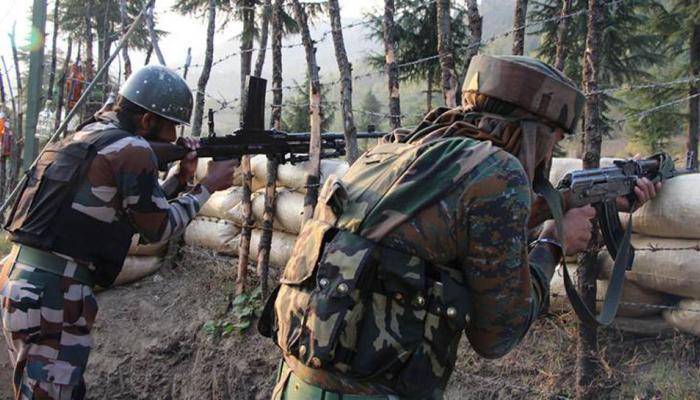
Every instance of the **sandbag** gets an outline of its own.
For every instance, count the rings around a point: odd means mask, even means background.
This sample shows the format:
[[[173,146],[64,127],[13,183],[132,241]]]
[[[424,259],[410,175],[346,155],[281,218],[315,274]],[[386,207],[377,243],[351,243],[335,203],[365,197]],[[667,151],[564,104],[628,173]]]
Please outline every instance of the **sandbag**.
[[[189,245],[198,246],[212,249],[223,254],[233,254],[233,240],[240,232],[240,228],[231,221],[206,217],[196,217],[188,226],[185,231],[185,243]]]
[[[631,271],[626,271],[626,278],[642,287],[649,289],[679,296],[700,299],[700,240],[658,238],[635,234],[632,237],[632,243],[636,250],[634,263]],[[600,256],[602,277],[609,277],[613,262],[605,251]]]
[[[295,234],[299,234],[303,220],[304,194],[283,188],[277,191],[275,204],[273,228],[279,230]],[[264,191],[255,196],[252,206],[253,213],[257,222],[262,225],[264,210],[265,198]]]
[[[278,168],[277,185],[293,189],[305,193],[306,180],[307,176],[308,162],[293,164],[281,164]],[[321,185],[332,174],[341,177],[346,173],[349,168],[348,164],[345,160],[337,159],[321,159],[320,173],[321,173],[320,179]],[[267,160],[265,156],[260,157],[256,156],[251,161],[251,167],[253,171],[254,179],[264,186],[267,179]]]
[[[677,310],[664,310],[663,315],[665,321],[675,328],[683,332],[691,334],[696,336],[700,336],[700,300],[684,299],[679,302]]]
[[[139,244],[139,235],[137,234],[132,237],[132,241],[129,249],[127,254],[131,256],[162,256],[167,252],[168,242],[163,242],[151,244]]]
[[[215,192],[202,207],[199,212],[199,215],[207,217],[230,220],[232,219],[231,210],[240,203],[242,196],[242,188],[237,185],[226,190]]]
[[[114,285],[121,285],[133,282],[139,280],[156,272],[160,267],[162,263],[162,257],[138,256],[128,256],[125,260],[121,271],[115,280]]]
[[[644,317],[656,315],[660,313],[662,309],[653,307],[653,306],[661,306],[670,304],[670,300],[662,294],[651,290],[645,289],[627,280],[623,284],[623,293],[621,302],[626,304],[620,304],[618,309],[617,316],[622,317]],[[561,266],[560,264],[556,269],[550,285],[550,302],[549,311],[552,313],[564,313],[572,310],[565,290]],[[597,280],[596,312],[600,312],[608,286],[608,280]],[[576,271],[578,266],[574,264],[567,264],[569,269],[569,273],[575,284],[577,279]],[[646,307],[638,304],[651,305],[652,307]]]
[[[229,217],[231,221],[242,227],[245,223],[245,219],[243,215],[243,206],[242,202],[240,202],[232,208],[229,212]],[[263,203],[263,207],[264,209],[264,189],[262,189],[251,193],[251,204],[262,201]],[[256,228],[262,228],[262,219],[258,220],[253,212],[253,226]],[[263,200],[258,200],[258,198],[262,198]],[[274,225],[280,225],[278,223]]]
[[[581,159],[573,158],[553,158],[549,176],[550,181],[556,188],[556,186],[566,174],[572,171],[583,169],[583,163]],[[600,163],[600,167],[609,167],[613,165],[615,160],[619,160],[619,158],[601,158]]]
[[[700,224],[695,222],[700,220],[700,174],[690,174],[676,177],[663,183],[663,187],[656,198],[646,203],[633,214],[633,232],[660,237],[677,238],[700,239]]]
[[[611,328],[624,332],[631,333],[639,336],[660,337],[670,337],[674,335],[673,327],[660,316],[653,316],[651,317],[640,318],[618,317],[613,321]]]

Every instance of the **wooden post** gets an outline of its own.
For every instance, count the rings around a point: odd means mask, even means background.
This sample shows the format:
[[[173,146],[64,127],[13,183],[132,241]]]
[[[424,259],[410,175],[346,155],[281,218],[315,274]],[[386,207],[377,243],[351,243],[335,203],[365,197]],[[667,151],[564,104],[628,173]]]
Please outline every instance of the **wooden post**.
[[[352,66],[349,62],[345,46],[342,29],[342,24],[340,16],[340,8],[338,0],[329,0],[328,3],[331,21],[333,41],[335,50],[336,59],[341,76],[341,83],[344,135],[346,146],[346,158],[349,164],[352,164],[359,156],[357,144],[357,130],[354,119],[352,100],[353,83],[352,76]]]
[[[450,22],[451,24],[450,11],[450,0],[437,0],[437,12],[438,50],[441,68],[442,87],[442,91],[444,103],[447,107],[452,108],[456,107],[456,88],[455,65],[453,55],[451,31]]]
[[[268,292],[269,260],[273,230],[273,225],[275,210],[277,173],[279,163],[277,159],[273,157],[267,160],[267,180],[265,192],[263,220],[263,228],[259,246],[257,261],[257,267],[261,282],[261,286],[263,298],[267,298]]]
[[[125,80],[128,79],[132,72],[132,68],[131,61],[129,55],[128,48],[128,44],[123,47],[122,52],[122,57],[124,64],[124,70],[123,75]],[[124,35],[128,28],[127,23],[126,0],[120,0],[120,14],[121,34]]]
[[[47,4],[46,0],[34,0],[32,11],[32,27],[33,31],[38,33],[37,35],[39,42],[33,46],[30,55],[29,76],[27,94],[27,112],[25,124],[24,151],[24,168],[27,170],[36,156],[36,148],[35,137],[40,109],[42,104],[41,97],[44,65],[44,48],[45,28],[47,13]]]
[[[243,215],[244,220],[240,237],[238,260],[238,266],[236,282],[236,294],[240,294],[244,292],[245,288],[245,282],[249,260],[250,240],[254,222],[252,214],[252,206],[251,202],[252,188],[252,174],[250,160],[250,156],[246,155],[241,158],[242,190],[241,210]]]
[[[310,139],[308,173],[306,182],[307,190],[304,200],[304,221],[311,220],[317,200],[319,190],[320,178],[321,127],[321,109],[320,105],[321,97],[321,88],[319,76],[319,68],[316,59],[316,49],[310,35],[307,16],[305,11],[298,0],[292,0],[292,4],[296,20],[300,28],[303,43],[305,51],[308,71],[308,75],[310,79],[309,103],[310,123]]]
[[[383,37],[385,50],[386,70],[388,81],[389,94],[390,124],[391,129],[398,129],[401,125],[400,91],[399,84],[399,70],[395,54],[395,44],[394,19],[395,7],[394,0],[385,0],[385,9],[383,21]]]
[[[523,55],[524,53],[525,28],[528,4],[528,0],[516,0],[513,31],[514,38],[512,52],[513,55]]]
[[[203,112],[205,104],[205,92],[213,62],[214,42],[216,15],[216,0],[209,0],[208,13],[208,20],[205,57],[204,64],[198,81],[194,107],[194,117],[191,131],[193,136],[198,137],[201,133],[203,117]]]
[[[19,61],[15,37],[15,25],[13,24],[12,32],[10,36],[11,42],[16,79],[17,96],[15,121],[14,126],[14,132],[10,165],[10,187],[14,187],[19,178],[19,174],[22,167],[22,157],[21,157],[23,146],[23,123],[24,119],[23,102],[23,88],[20,70]]]
[[[480,16],[478,7],[477,0],[467,0],[467,13],[470,35],[468,47],[466,54],[465,68],[468,69],[470,63],[473,57],[477,55],[481,44],[482,36],[483,17]]]
[[[157,34],[155,28],[154,11],[155,7],[155,1],[152,5],[147,12],[147,18],[146,22],[148,28],[150,41],[153,49],[157,57],[160,64],[166,66],[165,60],[158,43],[158,39]]]
[[[584,54],[584,90],[587,94],[585,108],[584,128],[585,140],[583,159],[583,165],[584,169],[599,168],[600,158],[603,124],[600,94],[593,94],[598,90],[597,73],[600,69],[600,56],[603,43],[604,12],[605,0],[588,0],[588,31],[586,41],[586,50]],[[578,325],[577,374],[577,385],[576,390],[577,398],[584,399],[594,399],[599,398],[597,357],[598,353],[597,328],[588,326],[579,321]],[[596,300],[597,255],[599,250],[598,241],[597,225],[594,219],[593,236],[588,248],[579,258],[578,281],[578,289],[587,307],[591,310],[596,310]]]
[[[698,142],[700,134],[700,100],[697,95],[700,92],[697,81],[690,81],[688,94],[690,98],[688,104],[689,121],[687,135],[686,150],[693,153],[694,157],[693,161],[694,165],[698,165]],[[689,40],[689,76],[692,78],[700,78],[700,24],[696,21],[693,25],[691,34]],[[699,2],[695,1],[696,6],[700,7]]]
[[[57,54],[57,39],[59,27],[59,10],[60,0],[54,0],[54,12],[52,40],[52,48],[51,65],[49,73],[49,79],[46,100],[52,100],[54,96],[53,95],[53,91],[55,79],[56,72]]]
[[[247,82],[247,76],[251,74],[252,55],[253,49],[255,24],[254,19],[255,14],[254,10],[255,4],[254,0],[244,0],[238,3],[242,5],[241,15],[242,14],[243,29],[241,37],[240,54],[240,94],[241,104],[246,104],[247,92],[246,86]],[[243,121],[244,117],[244,107],[241,107],[240,120]]]

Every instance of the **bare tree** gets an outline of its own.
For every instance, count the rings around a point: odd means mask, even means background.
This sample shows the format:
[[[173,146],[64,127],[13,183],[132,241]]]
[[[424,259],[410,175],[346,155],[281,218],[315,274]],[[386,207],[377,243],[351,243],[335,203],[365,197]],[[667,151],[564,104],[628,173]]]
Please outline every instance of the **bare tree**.
[[[124,65],[124,69],[123,76],[124,74],[124,79],[128,79],[132,72],[132,68],[131,61],[129,56],[128,47],[128,43],[122,48],[122,58]],[[123,36],[128,29],[127,21],[126,8],[126,0],[120,0],[120,16],[121,32]]]
[[[261,31],[259,43],[259,50],[257,56],[254,72],[254,76],[261,76],[266,56],[266,49],[268,40],[269,32],[270,21],[272,13],[272,7],[271,0],[264,0],[261,27]]]
[[[517,55],[524,55],[525,26],[527,14],[528,0],[516,0],[513,31],[514,39],[513,43],[512,54]]]
[[[571,12],[572,4],[572,0],[562,0],[562,10],[560,15],[561,17],[559,24],[557,35],[555,66],[559,71],[563,70],[567,55],[567,48],[566,37],[571,19],[567,17]]]
[[[216,0],[209,0],[208,5],[208,19],[205,58],[203,67],[198,81],[194,111],[194,119],[192,123],[192,136],[200,136],[201,132],[205,102],[205,93],[211,70],[213,61],[215,25],[216,21]]]
[[[349,62],[345,46],[342,29],[342,24],[340,16],[340,7],[337,0],[328,0],[331,21],[333,41],[336,55],[336,59],[341,76],[341,85],[343,116],[344,135],[346,144],[346,159],[351,164],[358,158],[357,137],[357,130],[354,119],[352,100],[352,66]]]
[[[601,52],[603,41],[604,14],[605,0],[588,0],[588,14],[586,48],[584,55],[584,91],[588,93],[585,104],[584,134],[585,140],[583,159],[583,167],[587,169],[599,167],[603,127],[602,110],[602,100],[599,94],[594,94],[598,89],[598,71],[600,70]],[[597,359],[598,347],[596,327],[592,327],[578,321],[578,339],[577,398],[584,399],[593,399],[598,398],[597,381]],[[597,266],[598,242],[597,224],[594,223],[592,239],[588,249],[579,257],[578,282],[578,288],[585,304],[591,310],[596,310],[596,278],[598,274]]]
[[[55,0],[54,9],[53,22],[52,45],[52,50],[51,63],[49,72],[49,76],[47,94],[46,100],[53,99],[53,91],[55,79],[56,72],[57,54],[56,52],[57,48],[57,39],[59,28],[59,10],[60,0]]]
[[[444,104],[448,107],[452,108],[456,107],[456,88],[455,65],[453,55],[451,31],[450,22],[451,24],[450,11],[450,0],[437,0],[437,11],[438,49],[441,67],[442,89]]]
[[[158,43],[158,39],[155,27],[155,19],[154,14],[155,4],[155,0],[154,0],[152,4],[148,9],[147,20],[146,19],[151,44],[160,64],[164,66],[166,65],[165,60]]]
[[[386,71],[388,79],[388,84],[390,100],[389,102],[390,116],[390,125],[393,130],[401,126],[401,117],[399,79],[399,68],[396,60],[395,47],[394,17],[395,9],[394,0],[385,0],[385,9],[383,23],[383,37],[385,50],[386,66]]]
[[[309,103],[310,125],[311,129],[310,136],[309,161],[309,166],[307,178],[307,191],[304,201],[304,219],[307,220],[311,219],[317,200],[319,190],[320,174],[321,120],[321,88],[319,76],[319,69],[316,58],[316,49],[310,35],[307,14],[298,0],[292,0],[292,4],[296,21],[299,26],[306,55],[307,67],[307,71],[310,82]]]

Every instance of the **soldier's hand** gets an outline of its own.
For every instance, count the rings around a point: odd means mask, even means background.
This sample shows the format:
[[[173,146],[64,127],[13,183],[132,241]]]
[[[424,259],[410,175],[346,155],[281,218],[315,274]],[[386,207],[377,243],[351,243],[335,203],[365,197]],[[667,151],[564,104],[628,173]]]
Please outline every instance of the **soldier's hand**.
[[[188,149],[192,150],[184,159],[180,161],[179,166],[179,170],[177,175],[178,181],[182,184],[188,183],[195,174],[197,169],[198,159],[197,160],[196,150],[199,146],[199,141],[189,137],[186,137],[181,140]]]
[[[655,198],[662,186],[662,182],[653,183],[646,178],[637,179],[634,191],[637,199],[634,204],[634,208],[633,210],[627,197],[623,196],[616,199],[617,206],[620,211],[633,212],[651,199]]]
[[[592,225],[591,221],[596,215],[596,210],[591,206],[585,206],[583,207],[571,209],[566,212],[563,219],[564,231],[564,236],[563,243],[565,246],[567,256],[574,255],[579,252],[586,249],[591,238],[592,232]],[[558,234],[554,221],[551,220],[546,222],[540,237],[552,238],[561,242],[562,240]]]
[[[233,182],[233,176],[235,168],[239,166],[239,160],[228,160],[226,161],[210,161],[208,165],[207,174],[202,180],[201,184],[206,187],[209,192],[212,193],[216,191],[224,190],[232,186]]]

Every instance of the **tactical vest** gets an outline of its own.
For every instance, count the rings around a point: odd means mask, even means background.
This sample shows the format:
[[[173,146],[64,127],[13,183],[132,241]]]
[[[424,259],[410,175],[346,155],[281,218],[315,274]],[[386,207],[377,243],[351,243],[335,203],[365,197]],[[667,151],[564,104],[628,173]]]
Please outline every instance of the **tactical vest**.
[[[79,186],[85,180],[92,161],[100,150],[115,142],[133,134],[119,129],[109,129],[86,135],[80,140],[74,140],[74,135],[56,143],[50,144],[31,170],[27,174],[27,179],[18,196],[4,229],[8,230],[11,241],[40,249],[64,254],[81,261],[90,262],[95,266],[95,281],[99,286],[107,287],[111,285],[121,269],[133,235],[135,231],[125,217],[120,215],[116,221],[109,223],[100,221],[73,209],[72,204]]]
[[[453,268],[434,265],[426,260],[398,249],[385,239],[396,227],[408,221],[423,209],[438,202],[477,165],[496,150],[490,143],[464,138],[438,140],[419,145],[401,143],[381,144],[366,153],[354,164],[341,181],[332,175],[321,190],[314,217],[304,225],[281,278],[281,284],[269,299],[259,327],[262,334],[273,338],[286,356],[293,356],[310,368],[327,370],[357,379],[388,382],[401,393],[430,393],[435,387],[427,387],[424,377],[450,373],[425,370],[431,363],[431,355],[453,364],[459,335],[464,328],[470,312],[469,292],[460,272]]]

